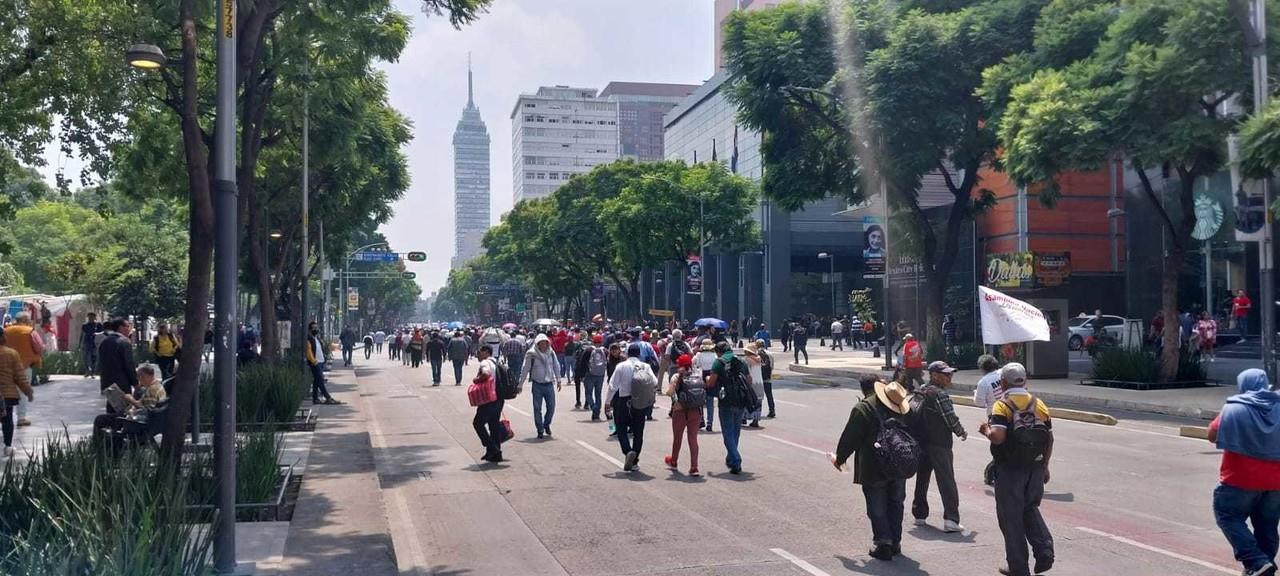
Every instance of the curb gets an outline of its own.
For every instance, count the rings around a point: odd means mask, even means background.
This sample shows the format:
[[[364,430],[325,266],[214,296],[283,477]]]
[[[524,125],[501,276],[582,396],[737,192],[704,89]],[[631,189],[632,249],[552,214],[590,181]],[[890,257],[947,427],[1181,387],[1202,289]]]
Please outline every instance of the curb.
[[[1179,436],[1207,440],[1208,438],[1208,427],[1192,426],[1181,426],[1179,429]]]
[[[1171,406],[1126,400],[1086,398],[1065,394],[1049,392],[1037,392],[1036,395],[1051,404],[1064,404],[1106,409],[1173,416],[1208,421],[1213,419],[1218,415],[1218,411],[1184,406]],[[793,364],[788,365],[788,371],[798,374],[806,374],[834,378],[857,379],[865,375],[883,378],[892,374],[886,371],[870,371],[859,369],[846,369],[826,368]],[[971,393],[975,388],[974,384],[953,383],[951,390],[960,393]],[[1051,408],[1054,415],[1062,414],[1067,409]]]

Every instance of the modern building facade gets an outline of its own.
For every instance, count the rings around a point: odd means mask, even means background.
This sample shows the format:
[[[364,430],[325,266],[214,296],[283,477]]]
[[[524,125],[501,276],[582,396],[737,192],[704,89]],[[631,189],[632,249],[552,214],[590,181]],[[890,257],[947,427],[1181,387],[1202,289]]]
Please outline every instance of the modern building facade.
[[[454,204],[455,215],[455,250],[451,265],[455,270],[482,253],[481,240],[490,223],[490,138],[479,111],[474,102],[472,73],[468,65],[468,102],[456,127],[453,137],[455,194]]]
[[[620,157],[618,116],[619,102],[599,97],[596,89],[555,86],[539,88],[535,94],[521,94],[511,112],[513,193],[515,203],[528,199],[546,197],[574,175],[588,172],[597,165],[610,163]]]
[[[664,115],[697,89],[697,85],[655,83],[611,82],[601,92],[599,97],[617,102],[620,157],[644,162],[651,162],[664,160]]]
[[[722,47],[723,41],[723,26],[725,21],[734,10],[746,10],[750,11],[767,9],[778,5],[787,0],[714,0],[715,4],[714,13],[715,28],[714,33],[714,60],[717,71],[725,66]]]

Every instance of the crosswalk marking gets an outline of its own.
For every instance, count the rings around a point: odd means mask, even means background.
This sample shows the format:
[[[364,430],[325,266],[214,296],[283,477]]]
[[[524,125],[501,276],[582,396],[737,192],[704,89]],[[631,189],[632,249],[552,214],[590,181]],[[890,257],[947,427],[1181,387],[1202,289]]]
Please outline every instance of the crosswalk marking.
[[[813,576],[830,576],[830,574],[822,570],[802,559],[780,548],[772,548],[771,552],[789,561],[789,562]]]
[[[1239,571],[1224,567],[1205,561],[1174,552],[1119,536],[1086,527],[1076,527],[1077,530],[1125,544],[1182,561],[1198,565],[1207,569],[1226,574],[1235,575]]]
[[[784,444],[818,454],[826,456],[827,452],[786,440],[765,434],[759,434],[760,437],[772,440]]]

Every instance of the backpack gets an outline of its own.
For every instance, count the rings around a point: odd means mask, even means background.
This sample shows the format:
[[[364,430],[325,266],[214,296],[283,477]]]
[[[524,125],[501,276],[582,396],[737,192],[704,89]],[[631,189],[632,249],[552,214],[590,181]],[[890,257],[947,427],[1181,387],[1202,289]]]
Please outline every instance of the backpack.
[[[1019,410],[1014,402],[1008,398],[1002,398],[997,402],[1005,404],[1012,414],[1012,418],[1007,430],[1008,438],[1002,447],[1003,461],[1021,468],[1028,468],[1043,464],[1045,453],[1051,441],[1051,433],[1048,423],[1039,419],[1035,409],[1039,401],[1032,395],[1026,409]]]
[[[600,346],[594,346],[590,353],[588,368],[588,373],[593,376],[603,376],[607,374],[608,356],[608,351],[604,348]]]
[[[682,339],[673,341],[669,346],[668,354],[670,359],[674,362],[681,355],[687,354],[692,356],[693,353],[688,343]]]
[[[644,410],[653,406],[656,397],[657,379],[654,373],[646,362],[632,362],[633,370],[631,385],[631,408]]]
[[[880,423],[874,444],[874,454],[884,476],[891,480],[905,480],[915,475],[922,451],[920,445],[910,431],[910,425],[899,418],[893,417],[886,418],[877,406],[875,410]]]
[[[680,380],[679,389],[676,395],[676,401],[685,409],[701,409],[706,404],[706,394],[705,381],[703,381],[700,374],[691,372]]]
[[[727,367],[728,382],[720,388],[720,398],[726,405],[735,407],[750,408],[755,407],[759,400],[749,381],[749,370],[740,359],[733,358]]]
[[[495,361],[494,379],[498,397],[504,400],[511,400],[519,396],[522,390],[522,386],[518,378],[514,377],[504,359],[502,362]]]

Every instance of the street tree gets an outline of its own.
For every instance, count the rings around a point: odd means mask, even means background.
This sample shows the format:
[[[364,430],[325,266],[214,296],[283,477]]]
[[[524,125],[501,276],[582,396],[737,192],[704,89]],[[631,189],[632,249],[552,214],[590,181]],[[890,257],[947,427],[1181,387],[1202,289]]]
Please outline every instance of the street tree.
[[[1080,17],[1061,20],[1037,32],[1035,49],[988,73],[990,82],[983,90],[997,107],[992,116],[997,120],[1005,170],[1018,184],[1041,187],[1041,194],[1051,196],[1056,192],[1056,179],[1065,171],[1094,169],[1119,156],[1128,159],[1138,177],[1138,189],[1157,215],[1163,236],[1168,239],[1161,265],[1161,312],[1166,326],[1176,327],[1179,305],[1177,285],[1195,223],[1193,190],[1196,180],[1222,169],[1226,156],[1225,141],[1240,119],[1223,112],[1226,100],[1249,92],[1250,74],[1244,36],[1227,3],[1217,0],[1094,2],[1075,1],[1063,3],[1080,9]],[[1162,381],[1176,378],[1180,345],[1178,330],[1165,330],[1160,372]],[[1175,203],[1167,207],[1150,171],[1160,169],[1176,176]]]

